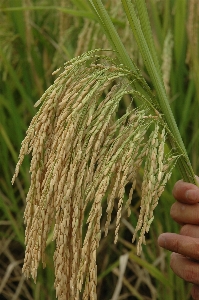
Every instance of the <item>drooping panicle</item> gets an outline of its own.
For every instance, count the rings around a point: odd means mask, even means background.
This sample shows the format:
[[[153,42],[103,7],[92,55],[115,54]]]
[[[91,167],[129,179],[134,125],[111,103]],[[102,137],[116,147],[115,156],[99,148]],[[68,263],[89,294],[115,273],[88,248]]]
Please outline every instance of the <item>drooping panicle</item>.
[[[100,222],[102,214],[102,201],[106,197],[107,204],[107,220],[105,226],[105,235],[108,231],[115,201],[118,207],[116,220],[115,243],[118,239],[121,215],[124,208],[131,212],[130,208],[133,192],[136,186],[136,180],[140,167],[144,164],[144,175],[142,187],[141,210],[135,234],[141,229],[138,245],[138,254],[141,250],[141,245],[153,219],[153,212],[170,174],[170,167],[176,158],[164,157],[165,130],[162,126],[162,119],[152,115],[151,109],[144,106],[139,109],[133,109],[131,103],[124,111],[122,115],[118,115],[118,109],[124,96],[129,95],[132,100],[139,94],[130,87],[132,81],[140,80],[136,75],[110,59],[99,55],[98,51],[91,51],[68,62],[63,71],[36,104],[41,106],[30,125],[22,145],[14,177],[13,182],[18,174],[20,166],[26,154],[32,153],[32,157],[30,169],[31,177],[31,185],[26,199],[27,203],[24,215],[26,226],[25,238],[26,250],[23,271],[27,277],[31,276],[36,280],[38,265],[41,260],[45,267],[45,253],[46,243],[49,231],[53,228],[53,238],[56,242],[56,248],[54,253],[55,281],[56,294],[59,300],[80,299],[80,293],[84,299],[96,299],[97,270],[96,261],[96,253],[101,237],[101,229]],[[85,212],[90,206],[90,212],[88,216],[86,233],[84,239],[82,233],[85,217]],[[131,182],[131,187],[128,199],[124,204],[125,186]],[[147,140],[147,133],[149,128],[153,131]]]

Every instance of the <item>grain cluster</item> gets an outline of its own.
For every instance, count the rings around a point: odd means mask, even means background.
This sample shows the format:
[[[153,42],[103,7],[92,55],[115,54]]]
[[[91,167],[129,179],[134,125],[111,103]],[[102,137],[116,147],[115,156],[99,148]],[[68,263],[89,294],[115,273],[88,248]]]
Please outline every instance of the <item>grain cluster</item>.
[[[20,166],[26,154],[32,153],[30,170],[31,180],[24,217],[26,226],[25,238],[26,248],[23,270],[26,277],[31,277],[36,280],[39,261],[45,266],[45,249],[49,232],[53,229],[53,238],[56,242],[56,248],[54,254],[55,282],[56,293],[58,300],[81,299],[96,299],[97,272],[96,259],[96,253],[101,237],[101,230],[102,202],[107,201],[107,219],[104,231],[108,233],[113,208],[117,203],[117,216],[115,228],[115,243],[117,242],[122,211],[124,208],[131,214],[131,204],[133,192],[136,186],[136,180],[141,166],[144,171],[142,187],[142,194],[140,214],[134,237],[140,230],[140,235],[138,243],[138,255],[141,251],[141,244],[145,242],[144,234],[148,231],[153,218],[153,212],[163,191],[177,158],[169,154],[165,157],[164,148],[166,136],[164,127],[158,116],[150,113],[149,109],[145,106],[139,109],[133,109],[131,104],[119,115],[118,110],[124,96],[128,95],[133,101],[134,97],[142,97],[133,88],[135,82],[140,80],[136,75],[110,59],[98,55],[97,50],[82,55],[66,64],[64,70],[36,104],[40,108],[32,120],[22,144],[13,182],[18,174]],[[125,186],[130,183],[131,187],[128,200],[124,202]],[[85,220],[85,211],[88,216]],[[86,233],[82,234],[85,227]]]

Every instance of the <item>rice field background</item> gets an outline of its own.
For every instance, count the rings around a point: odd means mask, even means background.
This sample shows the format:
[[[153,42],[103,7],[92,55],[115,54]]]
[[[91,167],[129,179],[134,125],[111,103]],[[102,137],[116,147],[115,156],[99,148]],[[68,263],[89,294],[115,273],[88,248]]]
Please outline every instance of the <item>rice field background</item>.
[[[55,246],[49,236],[46,254],[47,266],[44,270],[40,268],[36,284],[30,279],[26,281],[21,272],[24,255],[24,230],[23,217],[26,195],[30,182],[29,166],[31,157],[26,157],[19,176],[12,187],[11,182],[21,143],[30,122],[36,111],[34,104],[54,81],[55,77],[52,72],[74,57],[88,50],[99,48],[110,49],[111,47],[93,14],[88,1],[84,0],[59,1],[17,0],[0,0],[0,127],[0,299],[35,299],[56,299],[53,285],[54,281],[53,254]],[[116,209],[108,237],[102,237],[97,257],[98,269],[98,284],[97,289],[98,299],[109,300],[123,299],[154,300],[186,300],[190,299],[190,285],[185,283],[174,275],[169,266],[169,252],[165,251],[158,247],[157,240],[159,234],[167,231],[178,232],[179,228],[171,219],[169,213],[170,207],[174,200],[171,193],[174,183],[181,178],[176,168],[155,211],[155,217],[147,238],[147,245],[143,247],[143,252],[140,258],[136,254],[136,244],[131,243],[132,234],[134,230],[139,213],[141,172],[137,182],[136,191],[133,196],[131,217],[127,220],[125,211],[123,212],[118,244],[114,244],[114,227],[116,215]],[[155,42],[166,88],[172,109],[195,172],[199,174],[198,150],[199,146],[199,120],[198,116],[199,98],[199,12],[197,0],[146,0],[150,17]],[[110,0],[104,2],[110,14],[120,36],[128,52],[144,75],[150,85],[150,80],[131,32],[120,1]],[[102,225],[106,218],[102,217]]]

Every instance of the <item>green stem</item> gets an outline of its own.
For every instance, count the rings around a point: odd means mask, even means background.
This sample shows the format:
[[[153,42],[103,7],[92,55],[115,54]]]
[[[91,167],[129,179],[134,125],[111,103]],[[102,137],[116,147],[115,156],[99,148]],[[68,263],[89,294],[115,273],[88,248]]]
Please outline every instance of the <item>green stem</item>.
[[[137,70],[134,64],[130,58],[118,34],[111,20],[111,19],[101,1],[102,0],[89,0],[91,7],[93,11],[97,17],[99,22],[105,33],[109,41],[113,48],[117,53],[117,55],[122,64],[130,69],[136,73],[137,73]]]
[[[102,28],[112,47],[116,52],[118,59],[124,66],[133,71],[136,75],[141,75],[139,71],[131,59],[124,46],[109,15],[106,10],[101,1],[102,0],[89,0],[90,5],[93,12],[96,16]],[[145,90],[142,85],[137,82],[136,82],[132,84],[136,90],[143,94],[145,97],[149,102],[151,101],[151,97],[149,95]],[[135,100],[136,104],[138,104],[138,100],[136,98]],[[158,104],[159,103],[154,103],[157,109]]]

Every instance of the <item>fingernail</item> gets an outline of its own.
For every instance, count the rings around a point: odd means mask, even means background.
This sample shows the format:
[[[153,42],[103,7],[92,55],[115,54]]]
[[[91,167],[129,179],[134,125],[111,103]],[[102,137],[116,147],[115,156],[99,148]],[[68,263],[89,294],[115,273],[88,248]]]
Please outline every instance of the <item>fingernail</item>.
[[[186,197],[186,199],[194,201],[197,201],[198,196],[197,195],[196,191],[194,190],[187,190],[185,195]]]
[[[165,248],[166,246],[166,240],[164,236],[160,235],[158,239],[158,242],[159,246]]]

